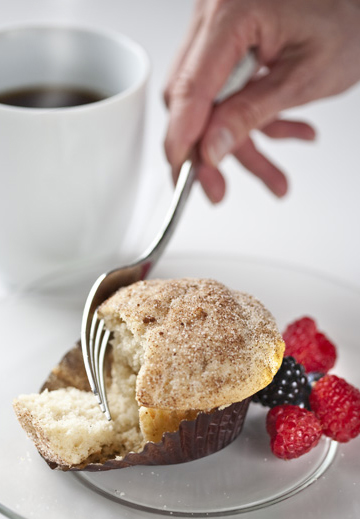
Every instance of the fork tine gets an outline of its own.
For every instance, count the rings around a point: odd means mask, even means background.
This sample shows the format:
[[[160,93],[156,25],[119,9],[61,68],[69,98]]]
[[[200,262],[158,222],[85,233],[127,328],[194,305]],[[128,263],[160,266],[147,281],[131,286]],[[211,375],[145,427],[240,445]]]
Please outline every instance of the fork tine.
[[[81,343],[83,355],[84,364],[91,390],[94,394],[99,399],[97,392],[97,387],[96,389],[93,370],[93,349],[92,345],[93,341],[93,336],[91,333],[90,338],[83,321],[83,325],[81,335]]]
[[[99,365],[99,357],[100,347],[102,342],[104,326],[104,320],[99,320],[101,321],[97,321],[97,326],[96,330],[94,347],[90,349],[93,356],[93,362],[92,366],[94,375],[94,379],[97,392],[99,399],[99,403],[102,411],[105,412],[105,409],[101,392],[99,385],[99,374],[100,370]]]
[[[104,365],[105,353],[107,348],[108,342],[110,335],[110,331],[106,330],[103,336],[99,354],[99,387],[101,398],[105,408],[104,412],[106,416],[109,421],[111,420],[111,416],[106,395],[106,392],[104,376]]]
[[[90,359],[89,363],[92,376],[92,382],[94,387],[93,390],[94,393],[97,398],[99,404],[101,403],[101,399],[98,386],[96,372],[96,368],[97,364],[94,349],[94,337],[96,337],[98,324],[99,324],[97,311],[95,311],[91,322],[90,331],[88,342],[89,345]]]
[[[101,409],[105,414],[108,420],[112,420],[106,396],[104,373],[104,360],[108,342],[111,332],[104,328],[104,321],[99,319],[97,310],[95,310],[91,320],[89,334],[85,328],[82,334],[82,344],[84,361],[87,374],[91,389],[96,397]]]
[[[105,329],[105,324],[103,319],[99,320],[97,318],[97,311],[96,316],[94,315],[93,323],[96,317],[97,324],[95,340],[95,346],[90,351],[92,357],[94,377],[95,384],[98,392],[98,399],[101,410],[105,413],[108,420],[111,420],[110,410],[109,409],[106,394],[104,375],[104,360],[110,334],[110,331]],[[91,327],[95,334],[95,325]]]
[[[81,325],[81,345],[85,369],[91,390],[96,396],[99,401],[98,391],[95,382],[93,349],[93,341],[95,333],[95,328],[97,324],[97,316],[96,307],[99,305],[93,301],[97,292],[104,279],[106,278],[106,274],[102,274],[94,283],[87,297],[84,308]]]

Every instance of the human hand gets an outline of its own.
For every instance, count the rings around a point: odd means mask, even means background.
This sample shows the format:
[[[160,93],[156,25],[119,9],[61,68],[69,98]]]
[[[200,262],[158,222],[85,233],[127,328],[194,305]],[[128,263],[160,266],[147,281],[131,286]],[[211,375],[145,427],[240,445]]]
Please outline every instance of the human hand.
[[[251,172],[262,180],[272,192],[279,196],[286,194],[287,185],[286,176],[256,148],[251,136],[253,130],[259,130],[271,138],[295,138],[313,141],[315,134],[313,128],[306,123],[281,119],[279,115],[283,110],[342,92],[360,80],[360,0],[246,0],[198,0],[188,34],[172,70],[165,92],[165,100],[169,110],[169,121],[165,143],[165,150],[176,180],[181,165],[196,143],[199,151],[198,177],[209,199],[216,204],[224,197],[225,181],[218,167],[222,158],[230,152]],[[246,85],[244,89],[216,107],[213,100],[224,84],[232,70],[250,48],[255,50],[261,73]]]

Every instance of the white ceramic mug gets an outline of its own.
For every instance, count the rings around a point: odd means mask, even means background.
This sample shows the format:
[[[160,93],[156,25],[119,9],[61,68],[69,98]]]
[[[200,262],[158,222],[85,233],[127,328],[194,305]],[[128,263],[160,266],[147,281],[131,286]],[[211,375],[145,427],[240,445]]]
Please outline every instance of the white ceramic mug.
[[[139,45],[120,34],[105,30],[67,26],[28,26],[4,28],[0,32],[0,93],[19,89],[59,85],[101,93],[105,99],[85,105],[63,108],[23,108],[0,104],[0,275],[2,280],[17,287],[62,269],[100,263],[117,254],[129,225],[137,191],[143,135],[143,125],[146,87],[150,67],[147,55]]]

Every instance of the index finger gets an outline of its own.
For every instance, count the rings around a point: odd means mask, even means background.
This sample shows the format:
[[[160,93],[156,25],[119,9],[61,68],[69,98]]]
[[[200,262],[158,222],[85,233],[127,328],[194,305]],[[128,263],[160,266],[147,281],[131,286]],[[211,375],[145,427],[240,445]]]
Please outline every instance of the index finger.
[[[217,9],[213,8],[204,21],[182,65],[178,75],[173,84],[169,105],[170,115],[167,133],[165,140],[165,150],[169,161],[175,169],[179,168],[203,133],[210,115],[215,97],[225,83],[235,65],[245,54],[248,48],[254,45],[255,37],[246,30],[245,16],[242,21],[243,31],[239,31],[239,23],[235,24],[233,9],[239,5],[237,2],[231,3],[222,4],[226,9],[222,13]],[[253,28],[253,23],[248,25]],[[236,15],[237,19],[239,15],[237,11]]]

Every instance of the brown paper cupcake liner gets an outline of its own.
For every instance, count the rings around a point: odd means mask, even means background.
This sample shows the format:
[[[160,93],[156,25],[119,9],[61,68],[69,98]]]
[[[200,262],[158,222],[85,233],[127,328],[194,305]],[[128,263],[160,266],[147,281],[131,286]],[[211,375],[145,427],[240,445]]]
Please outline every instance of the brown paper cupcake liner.
[[[223,409],[217,409],[210,413],[200,412],[194,421],[183,420],[180,424],[178,431],[171,433],[164,433],[162,440],[156,443],[147,442],[141,452],[137,453],[133,452],[129,453],[123,458],[114,458],[105,460],[101,463],[92,461],[88,459],[84,464],[72,467],[62,466],[46,460],[50,467],[54,469],[78,471],[89,471],[93,472],[124,468],[137,465],[167,465],[188,462],[204,457],[219,451],[235,440],[241,432],[251,398],[247,398],[241,402],[234,403]],[[51,391],[62,387],[73,386],[83,390],[89,390],[85,371],[83,365],[80,347],[78,343],[62,360],[49,376],[41,390],[47,389]]]

